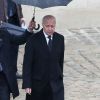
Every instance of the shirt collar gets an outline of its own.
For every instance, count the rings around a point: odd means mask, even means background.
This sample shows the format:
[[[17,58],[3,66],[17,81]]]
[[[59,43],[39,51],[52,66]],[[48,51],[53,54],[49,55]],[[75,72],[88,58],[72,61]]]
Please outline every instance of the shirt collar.
[[[48,39],[48,36],[43,30],[43,33],[46,39],[47,37]],[[53,35],[51,35],[51,40],[53,37]]]

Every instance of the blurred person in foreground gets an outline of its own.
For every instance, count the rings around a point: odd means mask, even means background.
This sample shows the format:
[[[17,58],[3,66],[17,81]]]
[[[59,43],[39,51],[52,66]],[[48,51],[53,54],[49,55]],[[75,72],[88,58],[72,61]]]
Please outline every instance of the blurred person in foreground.
[[[7,22],[14,25],[21,27],[22,23],[23,24],[25,25],[25,21],[23,17],[22,9],[21,5],[17,4],[12,0],[0,0],[0,21]],[[18,52],[19,46],[17,44],[13,44],[12,42],[11,47],[11,52],[12,66],[16,68],[15,70],[16,72],[17,78],[22,78],[21,74],[20,76],[17,70],[17,62]]]
[[[26,93],[26,100],[64,100],[64,92],[63,75],[63,70],[64,52],[64,36],[56,32],[55,33],[56,19],[54,16],[50,15],[47,15],[43,17],[42,23],[43,29],[42,29],[38,32],[30,37],[27,42],[25,47],[25,51],[23,65],[23,83],[22,88],[25,89]]]
[[[19,91],[18,86],[16,74],[16,68],[12,66],[13,62],[12,63],[11,52],[12,54],[11,49],[12,43],[16,45],[19,45],[24,44],[33,33],[30,31],[34,31],[32,30],[34,26],[35,28],[35,22],[31,21],[28,28],[25,33],[24,33],[20,35],[10,34],[6,28],[0,28],[0,100],[10,100],[10,94],[12,93],[13,98],[17,97],[19,95]],[[32,29],[31,27],[32,25]],[[31,32],[28,32],[29,31]]]

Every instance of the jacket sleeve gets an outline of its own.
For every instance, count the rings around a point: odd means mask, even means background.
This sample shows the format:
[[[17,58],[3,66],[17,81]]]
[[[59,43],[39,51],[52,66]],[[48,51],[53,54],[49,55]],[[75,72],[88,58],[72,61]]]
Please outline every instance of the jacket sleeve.
[[[23,73],[22,71],[23,81],[22,87],[23,89],[27,88],[31,88],[32,84],[32,68],[33,60],[34,56],[33,58],[34,52],[34,42],[32,37],[31,37],[26,44],[25,49],[24,57],[23,64],[23,71],[22,69]]]
[[[61,43],[62,41],[61,46],[61,50],[59,63],[61,68],[62,73],[63,73],[63,69],[64,57],[64,52],[65,46],[64,42],[64,38],[63,36]]]
[[[24,44],[32,34],[33,34],[35,33],[31,33],[26,30],[23,34],[19,35],[14,34],[10,34],[10,40],[11,42],[16,44],[19,45]]]

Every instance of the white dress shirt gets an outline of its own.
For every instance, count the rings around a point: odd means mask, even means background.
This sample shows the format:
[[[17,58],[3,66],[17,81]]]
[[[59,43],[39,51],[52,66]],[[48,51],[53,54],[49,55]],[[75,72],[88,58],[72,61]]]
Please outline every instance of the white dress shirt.
[[[47,45],[49,41],[49,40],[48,36],[43,30],[44,35],[46,39]],[[53,39],[53,35],[51,35],[51,41]]]

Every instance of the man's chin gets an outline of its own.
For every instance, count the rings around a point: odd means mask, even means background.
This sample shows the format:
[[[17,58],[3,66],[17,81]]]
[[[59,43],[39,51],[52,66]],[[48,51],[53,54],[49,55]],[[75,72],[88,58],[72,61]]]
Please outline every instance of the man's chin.
[[[53,35],[54,32],[49,32],[48,35]]]

